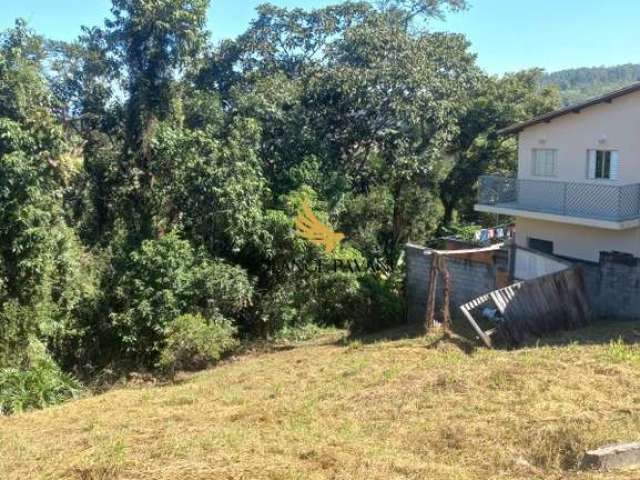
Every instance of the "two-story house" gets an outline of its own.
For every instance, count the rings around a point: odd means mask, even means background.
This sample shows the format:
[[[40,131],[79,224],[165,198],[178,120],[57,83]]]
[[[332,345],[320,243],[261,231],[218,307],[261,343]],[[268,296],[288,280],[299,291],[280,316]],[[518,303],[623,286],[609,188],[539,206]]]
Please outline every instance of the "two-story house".
[[[640,257],[640,82],[630,86],[590,100],[555,111],[512,126],[502,131],[503,134],[519,134],[518,178],[481,177],[477,211],[515,216],[517,245],[569,258],[597,262],[601,251],[618,251]]]

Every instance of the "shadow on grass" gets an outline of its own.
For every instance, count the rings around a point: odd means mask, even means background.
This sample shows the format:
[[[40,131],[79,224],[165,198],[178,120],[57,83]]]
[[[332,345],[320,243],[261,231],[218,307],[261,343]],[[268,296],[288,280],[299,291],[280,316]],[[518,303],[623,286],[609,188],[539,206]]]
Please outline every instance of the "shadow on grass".
[[[346,336],[337,340],[335,343],[341,345],[356,341],[365,344],[375,343],[379,342],[396,341],[421,337],[425,335],[425,331],[424,326],[417,324],[405,324],[373,333],[353,333],[349,332]]]
[[[621,340],[625,343],[630,344],[640,343],[640,320],[629,320],[625,321],[606,319],[598,319],[593,321],[591,325],[580,329],[568,331],[563,331],[557,332],[551,335],[539,338],[533,338],[526,342],[522,347],[539,346],[560,346],[573,344],[586,345],[599,345],[608,344],[614,341]]]
[[[358,342],[362,344],[371,344],[381,342],[390,342],[420,338],[425,338],[427,341],[425,348],[432,349],[440,348],[441,346],[448,345],[456,347],[468,354],[473,353],[480,345],[479,340],[472,335],[473,332],[470,327],[466,329],[464,323],[459,320],[452,321],[451,329],[448,333],[438,328],[428,336],[424,324],[407,324],[373,333],[350,333],[335,341],[335,345],[348,346],[354,342]]]
[[[512,350],[536,346],[559,346],[575,344],[584,345],[601,345],[620,340],[627,344],[633,344],[640,343],[640,320],[626,320],[596,319],[589,326],[576,330],[556,332],[547,336],[539,337],[531,336],[528,340],[518,347],[508,345],[495,336],[494,348],[501,350]],[[428,341],[426,348],[437,348],[444,343],[456,346],[466,353],[471,354],[480,348],[485,348],[478,336],[465,319],[455,318],[452,322],[452,328],[450,334],[437,331],[426,337]],[[337,345],[348,345],[352,342],[359,342],[363,344],[369,344],[379,342],[390,342],[425,337],[426,332],[423,324],[407,324],[401,326],[370,334],[350,334],[336,341]]]
[[[472,355],[478,348],[480,346],[478,342],[470,340],[466,337],[457,334],[453,331],[445,331],[439,334],[435,339],[426,345],[426,349],[438,349],[449,346],[457,348],[468,355]]]

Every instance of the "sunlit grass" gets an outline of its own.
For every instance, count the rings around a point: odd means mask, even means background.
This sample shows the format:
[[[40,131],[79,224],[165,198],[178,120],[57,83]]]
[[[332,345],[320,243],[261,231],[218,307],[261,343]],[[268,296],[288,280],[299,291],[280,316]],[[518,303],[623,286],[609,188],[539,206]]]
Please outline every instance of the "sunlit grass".
[[[121,389],[44,410],[0,419],[0,479],[46,478],[109,479],[512,479],[638,479],[639,472],[579,473],[577,469],[583,450],[614,442],[640,440],[640,393],[639,356],[634,334],[639,323],[594,328],[561,336],[518,351],[489,351],[481,348],[468,355],[452,343],[431,338],[389,340],[341,340],[335,335],[280,351],[246,355],[171,386]]]

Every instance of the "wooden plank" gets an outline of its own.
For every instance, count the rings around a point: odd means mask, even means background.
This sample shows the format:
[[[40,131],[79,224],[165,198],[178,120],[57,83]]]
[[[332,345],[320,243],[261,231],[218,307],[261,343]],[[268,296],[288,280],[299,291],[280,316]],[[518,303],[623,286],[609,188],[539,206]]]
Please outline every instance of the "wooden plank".
[[[450,330],[450,303],[451,281],[451,277],[448,269],[446,257],[441,257],[440,262],[439,268],[442,276],[443,282],[443,294],[442,317],[442,325],[445,332]]]
[[[470,310],[479,306],[489,301],[491,297],[487,294],[476,298],[464,304],[463,306]]]
[[[468,321],[472,327],[480,337],[485,344],[488,348],[492,348],[491,340],[480,327],[476,322],[472,315],[463,307],[460,307],[461,311]]]
[[[507,306],[507,302],[505,300],[501,291],[495,291],[490,293],[490,296],[493,301],[501,314],[504,315]]]
[[[542,336],[557,330],[578,328],[590,323],[591,311],[585,289],[582,273],[579,268],[571,268],[566,270],[502,288],[472,300],[464,305],[467,319],[472,316],[469,310],[489,301],[493,302],[505,319],[497,327],[495,333],[501,333],[503,337],[515,345],[521,344],[528,335]],[[478,333],[478,328],[475,321],[471,324]]]
[[[437,282],[437,277],[439,257],[435,251],[431,257],[431,266],[429,278],[426,315],[425,320],[425,328],[427,333],[430,332],[434,325],[434,318]]]
[[[503,243],[499,243],[487,247],[471,249],[451,250],[439,250],[431,249],[425,250],[424,254],[427,255],[436,254],[446,256],[465,255],[475,253],[489,252],[499,250],[503,248],[504,244]]]

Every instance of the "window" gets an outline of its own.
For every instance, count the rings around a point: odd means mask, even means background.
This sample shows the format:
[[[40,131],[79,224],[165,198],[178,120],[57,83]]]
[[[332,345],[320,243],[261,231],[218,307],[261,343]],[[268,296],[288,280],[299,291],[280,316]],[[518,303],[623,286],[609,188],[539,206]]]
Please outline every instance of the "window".
[[[588,179],[594,179],[613,180],[617,179],[619,164],[619,155],[617,151],[613,150],[588,150]]]
[[[533,149],[533,166],[532,175],[537,176],[552,177],[556,175],[557,150],[551,149]]]
[[[530,249],[539,251],[543,253],[549,254],[553,254],[554,249],[554,245],[552,241],[549,241],[530,237],[528,240],[528,246]]]

